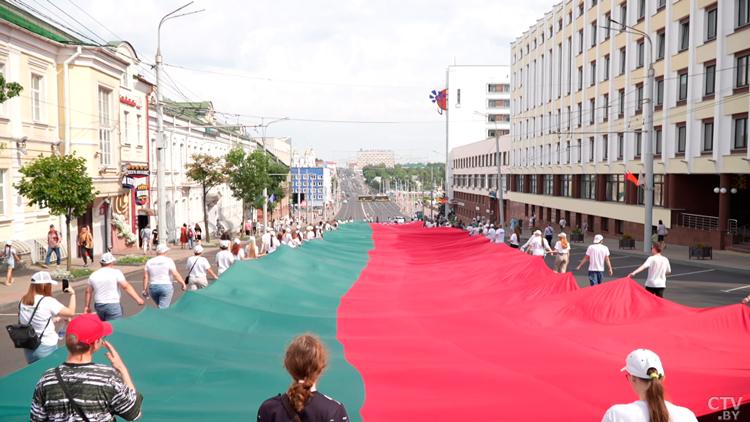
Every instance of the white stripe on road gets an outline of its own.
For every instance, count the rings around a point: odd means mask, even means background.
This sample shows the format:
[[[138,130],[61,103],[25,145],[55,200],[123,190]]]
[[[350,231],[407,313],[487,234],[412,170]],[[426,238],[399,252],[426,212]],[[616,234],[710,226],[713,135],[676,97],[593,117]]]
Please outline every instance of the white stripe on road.
[[[640,267],[640,264],[636,265],[625,266],[617,267],[613,267],[613,271],[614,269],[629,268],[636,267]]]
[[[744,286],[732,289],[726,290],[720,290],[723,292],[731,292],[737,290],[744,289],[750,287],[750,285],[746,285],[748,286]]]
[[[697,274],[702,273],[711,272],[716,270],[713,269],[708,269],[710,270],[699,271],[687,273],[677,274],[672,274],[667,276],[667,277],[671,277],[680,276]]]
[[[363,202],[360,202],[360,204],[362,207],[362,208],[364,215],[365,219],[367,219],[367,212],[365,211],[364,204]]]

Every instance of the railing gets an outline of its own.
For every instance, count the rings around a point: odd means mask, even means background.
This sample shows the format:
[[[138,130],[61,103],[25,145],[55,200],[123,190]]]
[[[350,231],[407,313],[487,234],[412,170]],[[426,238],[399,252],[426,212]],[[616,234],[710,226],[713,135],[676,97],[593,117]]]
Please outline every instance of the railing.
[[[738,234],[737,230],[738,230],[737,224],[738,224],[736,219],[729,219],[728,222],[728,233],[733,235],[737,235]]]
[[[717,217],[700,215],[683,213],[681,216],[681,226],[685,227],[698,229],[705,230],[719,230],[719,218]]]
[[[732,239],[732,244],[742,243],[748,241],[750,238],[750,223],[740,227],[736,227],[732,233],[733,234]]]

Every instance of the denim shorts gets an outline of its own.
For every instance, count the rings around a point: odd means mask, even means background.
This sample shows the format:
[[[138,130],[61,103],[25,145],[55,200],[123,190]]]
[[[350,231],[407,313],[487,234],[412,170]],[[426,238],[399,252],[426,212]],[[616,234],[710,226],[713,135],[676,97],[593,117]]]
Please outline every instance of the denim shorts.
[[[149,293],[152,298],[159,308],[166,308],[170,306],[172,297],[174,292],[174,288],[172,284],[153,284],[149,285]]]
[[[97,314],[101,321],[109,321],[119,319],[123,317],[123,309],[121,303],[109,303],[103,304],[95,303],[95,307]]]
[[[49,355],[54,352],[58,348],[57,343],[53,345],[41,345],[35,349],[24,349],[24,353],[27,363],[31,364]]]

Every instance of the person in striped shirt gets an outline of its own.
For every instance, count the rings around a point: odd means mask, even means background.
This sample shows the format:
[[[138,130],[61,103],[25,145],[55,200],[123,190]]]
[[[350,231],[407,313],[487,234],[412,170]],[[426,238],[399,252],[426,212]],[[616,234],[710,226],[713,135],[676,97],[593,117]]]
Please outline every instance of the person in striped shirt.
[[[59,366],[48,370],[44,373],[37,384],[33,397],[30,416],[30,422],[53,421],[78,421],[103,422],[114,421],[116,415],[127,421],[134,421],[140,418],[143,397],[136,389],[125,365],[116,350],[104,337],[113,333],[112,326],[107,322],[103,322],[94,314],[83,314],[70,321],[66,334],[65,343],[68,350],[68,359]],[[105,354],[112,366],[93,363],[92,357],[102,346],[109,351]],[[72,403],[66,391],[65,386],[71,395]]]

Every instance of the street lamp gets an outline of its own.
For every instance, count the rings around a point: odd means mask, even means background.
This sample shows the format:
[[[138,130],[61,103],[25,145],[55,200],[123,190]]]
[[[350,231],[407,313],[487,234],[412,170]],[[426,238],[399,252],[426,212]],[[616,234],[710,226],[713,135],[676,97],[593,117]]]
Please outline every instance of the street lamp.
[[[499,207],[500,218],[499,227],[504,229],[505,216],[504,205],[504,197],[502,187],[501,165],[502,163],[501,155],[499,145],[499,134],[498,130],[497,121],[495,117],[495,144],[496,150],[497,172],[497,182],[496,186],[497,190],[497,199],[499,204],[498,209]],[[488,118],[488,114],[479,112],[480,111],[474,111],[474,114],[480,115],[484,116]]]
[[[159,237],[159,244],[166,244],[167,236],[165,235],[167,227],[166,218],[166,197],[164,165],[165,161],[165,145],[163,121],[163,96],[161,83],[163,68],[163,60],[160,49],[160,31],[162,24],[168,20],[204,11],[206,9],[175,15],[174,14],[192,4],[193,0],[177,9],[164,16],[160,21],[157,32],[157,51],[155,60],[156,64],[156,83],[157,105],[157,136],[154,142],[154,146],[157,151],[157,183],[158,207],[157,226],[160,226],[162,231]],[[208,227],[204,228],[208,231]]]
[[[275,120],[268,123],[261,123],[260,127],[262,128],[263,148],[263,153],[266,154],[266,130],[269,125],[282,121],[288,120],[290,118],[287,117]],[[263,194],[264,198],[263,201],[263,221],[264,227],[267,231],[268,224],[267,211],[267,189],[268,188],[264,187]]]
[[[610,21],[629,29],[634,32],[644,36],[649,42],[650,53],[648,57],[649,63],[646,79],[644,85],[644,96],[643,127],[646,135],[644,144],[645,150],[643,153],[644,158],[645,182],[644,191],[645,189],[644,200],[645,213],[644,220],[644,242],[643,251],[648,254],[651,250],[652,244],[653,206],[653,194],[654,190],[653,181],[654,178],[653,173],[654,159],[653,152],[653,136],[654,128],[653,121],[654,105],[653,96],[654,78],[655,72],[653,66],[653,47],[652,40],[646,32],[639,30],[627,25],[622,24],[614,20],[610,19]]]

